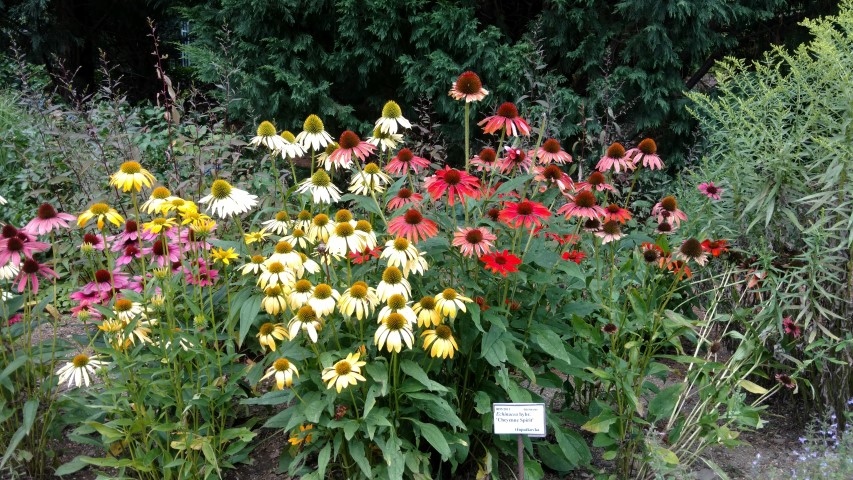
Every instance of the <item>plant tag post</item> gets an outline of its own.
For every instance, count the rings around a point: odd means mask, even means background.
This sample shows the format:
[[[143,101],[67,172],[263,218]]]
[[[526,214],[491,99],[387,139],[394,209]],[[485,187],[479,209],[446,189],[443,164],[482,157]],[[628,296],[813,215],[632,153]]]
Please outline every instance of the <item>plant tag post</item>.
[[[494,434],[498,435],[505,434],[515,434],[517,438],[518,451],[517,455],[518,465],[518,476],[519,480],[524,480],[524,465],[522,436],[541,437],[546,436],[546,419],[544,403],[494,403],[492,409]]]

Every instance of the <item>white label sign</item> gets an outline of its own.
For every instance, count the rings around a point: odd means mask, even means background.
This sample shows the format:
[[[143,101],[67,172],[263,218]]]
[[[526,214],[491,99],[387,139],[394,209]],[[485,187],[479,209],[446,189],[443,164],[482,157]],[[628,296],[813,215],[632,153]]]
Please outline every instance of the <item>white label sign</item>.
[[[545,405],[541,403],[495,403],[493,406],[493,416],[494,434],[512,434],[532,436],[546,436],[546,428]]]

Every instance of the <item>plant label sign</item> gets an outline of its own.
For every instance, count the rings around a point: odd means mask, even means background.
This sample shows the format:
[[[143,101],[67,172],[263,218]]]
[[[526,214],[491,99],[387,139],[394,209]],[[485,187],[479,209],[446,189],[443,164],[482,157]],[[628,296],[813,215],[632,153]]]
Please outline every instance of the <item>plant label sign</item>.
[[[493,414],[493,418],[494,434],[510,434],[540,437],[546,436],[546,416],[544,403],[494,403],[492,408]]]

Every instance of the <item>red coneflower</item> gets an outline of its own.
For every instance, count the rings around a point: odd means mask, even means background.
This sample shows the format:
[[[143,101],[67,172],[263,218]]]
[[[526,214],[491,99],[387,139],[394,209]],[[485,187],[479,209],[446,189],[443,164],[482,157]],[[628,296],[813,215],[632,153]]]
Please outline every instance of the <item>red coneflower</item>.
[[[673,227],[678,228],[681,221],[686,221],[688,217],[684,212],[678,209],[677,202],[674,196],[665,197],[652,208],[652,215],[657,215],[659,223],[664,221],[670,223]]]
[[[643,242],[641,246],[644,261],[651,264],[657,262],[664,254],[662,248],[655,244],[647,242]]]
[[[493,234],[485,227],[480,227],[476,228],[470,228],[466,229],[460,228],[454,234],[452,244],[460,248],[461,253],[465,256],[476,256],[480,257],[492,251],[493,243],[497,237]]]
[[[38,294],[39,282],[37,274],[45,278],[59,278],[58,274],[46,265],[40,263],[28,257],[23,263],[17,278],[14,280],[18,282],[17,289],[20,294],[25,290],[27,284],[31,285],[33,294]]]
[[[361,140],[357,134],[349,130],[345,130],[341,135],[338,142],[339,146],[329,157],[328,164],[341,168],[350,169],[354,157],[358,160],[363,161],[375,150],[375,146],[365,141]]]
[[[625,223],[632,218],[632,214],[628,210],[621,207],[614,203],[615,204],[611,204],[605,208],[605,216],[604,218],[605,222],[611,220],[617,221],[624,224]]]
[[[616,172],[632,170],[634,169],[634,163],[626,156],[626,152],[623,146],[619,143],[613,143],[606,151],[605,155],[601,158],[596,166],[596,169],[602,172],[613,169]]]
[[[434,200],[439,200],[447,191],[448,197],[448,205],[453,206],[457,198],[461,203],[465,204],[465,198],[468,197],[476,199],[479,195],[480,184],[477,178],[463,171],[457,170],[446,166],[443,170],[436,171],[434,175],[426,179],[425,184],[426,189]]]
[[[728,242],[725,240],[718,240],[714,241],[707,239],[702,241],[701,245],[704,250],[709,253],[715,257],[718,257],[719,255],[728,251]]]
[[[692,278],[692,272],[687,263],[683,261],[679,260],[671,260],[666,262],[667,269],[676,275],[677,279]]]
[[[33,234],[38,235],[48,234],[55,229],[62,228],[69,228],[68,222],[76,219],[76,216],[65,213],[58,213],[49,203],[44,203],[37,209],[37,216],[31,220],[23,229]]]
[[[576,264],[580,264],[583,259],[586,258],[586,254],[581,251],[577,250],[573,250],[571,251],[563,252],[562,256],[563,260],[576,262]]]
[[[523,200],[519,202],[505,202],[505,207],[500,213],[499,218],[509,225],[515,228],[523,227],[526,229],[531,228],[533,225],[540,226],[543,219],[551,216],[551,213],[543,204],[527,200]]]
[[[399,190],[395,196],[387,203],[387,208],[390,212],[405,206],[411,206],[419,203],[423,200],[423,196],[421,194],[415,193],[410,189],[404,187]]]
[[[487,117],[477,124],[483,127],[484,133],[491,134],[506,129],[506,134],[510,136],[517,136],[521,135],[528,136],[530,133],[530,128],[527,122],[519,116],[518,110],[514,104],[509,102],[505,102],[499,106],[495,115]]]
[[[391,220],[388,224],[388,232],[393,235],[403,237],[414,243],[437,235],[438,231],[437,224],[433,221],[424,217],[420,212],[414,209],[409,209],[406,213]]]
[[[498,221],[499,217],[501,211],[497,208],[490,208],[486,213],[486,217],[490,219],[491,221],[496,222]]]
[[[429,161],[425,158],[417,156],[408,148],[402,148],[392,160],[384,167],[387,172],[399,176],[403,176],[407,175],[410,169],[417,174],[429,166]]]
[[[479,154],[474,156],[470,163],[473,166],[477,167],[477,171],[490,171],[495,165],[497,158],[497,154],[495,150],[487,147],[481,150]]]
[[[535,175],[534,180],[551,184],[557,185],[560,190],[564,192],[570,190],[574,190],[574,183],[568,175],[557,165],[553,164],[545,167],[539,166],[533,168]],[[547,187],[543,186],[539,191],[544,192]]]
[[[573,196],[568,196],[570,201],[559,209],[558,213],[564,215],[567,220],[573,217],[595,219],[605,216],[605,211],[601,206],[597,205],[597,201],[595,196],[590,190],[583,190],[578,192]]]
[[[661,169],[663,168],[663,164],[660,158],[657,154],[657,147],[655,142],[650,138],[646,138],[640,142],[637,147],[631,149],[626,152],[626,156],[630,158],[635,166],[641,161],[644,167],[651,169],[649,170]]]
[[[532,165],[532,157],[528,157],[523,150],[516,148],[505,146],[506,156],[499,161],[499,168],[501,173],[506,174],[517,171],[528,173]]]
[[[544,237],[557,241],[559,245],[569,244],[573,244],[577,243],[580,238],[580,235],[570,234],[560,234],[552,232],[546,232]]]
[[[602,239],[602,244],[606,244],[612,241],[621,239],[624,235],[621,229],[620,223],[614,220],[608,220],[603,223],[601,229],[594,234]]]
[[[482,87],[482,83],[478,75],[471,71],[466,71],[460,75],[454,83],[448,95],[457,100],[465,100],[466,103],[482,100],[489,92]]]
[[[381,247],[377,247],[372,249],[367,249],[362,252],[352,252],[348,254],[353,264],[361,264],[367,262],[371,260],[380,258],[381,251],[382,251]]]
[[[705,195],[709,198],[715,200],[720,200],[721,198],[720,194],[721,194],[723,190],[716,186],[715,186],[713,182],[708,182],[699,184],[697,188]]]
[[[794,337],[795,338],[799,338],[802,333],[800,328],[794,321],[791,317],[784,317],[783,320],[783,326],[785,333]]]
[[[498,273],[506,277],[508,273],[519,271],[517,267],[521,262],[520,258],[508,252],[508,250],[504,250],[503,252],[497,252],[480,257],[480,260],[485,263],[484,268],[492,271],[497,274]]]
[[[566,152],[562,149],[559,141],[549,137],[537,150],[531,150],[528,154],[531,158],[535,155],[538,159],[538,164],[547,165],[554,163],[562,165],[563,164],[572,162],[572,158],[570,154]]]

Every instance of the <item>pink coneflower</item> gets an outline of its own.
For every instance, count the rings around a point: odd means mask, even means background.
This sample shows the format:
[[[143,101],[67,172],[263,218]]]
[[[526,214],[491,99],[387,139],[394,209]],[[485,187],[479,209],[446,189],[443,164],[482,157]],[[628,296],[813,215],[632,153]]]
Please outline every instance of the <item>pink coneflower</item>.
[[[630,158],[635,166],[641,161],[642,161],[643,166],[652,170],[658,169],[659,170],[663,168],[663,164],[660,158],[656,153],[657,149],[656,143],[651,138],[646,138],[639,143],[637,147],[631,149],[626,152],[626,156]]]
[[[626,152],[623,146],[619,143],[613,143],[606,151],[605,155],[600,160],[596,166],[596,169],[602,172],[607,171],[612,169],[616,172],[632,170],[634,169],[634,165],[630,158],[626,157]]]
[[[506,134],[510,136],[517,136],[521,135],[528,136],[530,133],[530,128],[527,122],[519,116],[519,112],[513,103],[507,102],[499,106],[495,115],[487,117],[477,124],[483,127],[484,133],[491,134],[506,129]]]
[[[33,294],[38,294],[39,282],[37,274],[45,278],[59,278],[58,274],[47,266],[28,257],[23,263],[18,276],[15,280],[18,284],[17,288],[19,293],[24,291],[27,284],[31,285]]]
[[[586,254],[581,251],[577,250],[573,250],[571,251],[563,252],[562,256],[563,260],[575,262],[576,264],[580,264],[585,257],[586,259]]]
[[[728,251],[728,242],[725,240],[718,240],[714,241],[707,239],[702,242],[702,248],[707,252],[716,257]]]
[[[464,205],[466,196],[475,199],[479,196],[480,183],[477,178],[463,171],[457,170],[446,166],[443,170],[436,171],[434,175],[426,179],[425,184],[426,189],[434,200],[439,200],[447,191],[448,197],[448,205],[453,206],[457,198]]]
[[[143,240],[147,241],[151,241],[157,237],[157,235],[147,231],[139,231],[137,222],[133,220],[127,220],[125,224],[124,230],[122,233],[108,237],[107,238],[111,243],[111,251],[120,251],[127,246],[128,243],[138,243],[141,234]]]
[[[598,232],[601,228],[601,221],[597,218],[589,218],[584,221],[582,226],[583,230],[587,232],[592,233]]]
[[[28,241],[36,240],[34,236],[23,230],[20,230],[10,224],[5,224],[0,231],[0,240],[4,239],[8,239],[17,237],[23,240]],[[26,237],[21,237],[22,234]]]
[[[498,218],[514,228],[524,227],[525,229],[530,228],[534,225],[539,226],[543,219],[551,216],[551,212],[541,203],[525,200],[518,202],[506,202],[505,206]]]
[[[352,262],[354,264],[358,265],[369,261],[375,259],[379,259],[381,255],[382,247],[371,248],[366,249],[362,252],[350,252],[348,255]]]
[[[363,161],[375,150],[375,146],[365,141],[362,141],[357,134],[349,130],[342,132],[338,142],[339,146],[329,157],[327,164],[333,165],[339,168],[350,169],[354,157],[358,160]]]
[[[498,273],[505,277],[510,273],[518,271],[518,267],[521,263],[521,259],[505,250],[502,252],[496,252],[492,254],[488,254],[480,257],[480,260],[485,263],[484,268],[497,274]]]
[[[401,176],[407,175],[410,169],[415,173],[418,174],[429,166],[429,161],[425,158],[417,156],[408,148],[402,148],[392,160],[384,167],[387,172],[394,175]]]
[[[520,171],[525,173],[529,172],[532,165],[532,157],[528,157],[524,150],[507,146],[505,147],[506,155],[499,162],[499,168],[501,173],[506,174],[513,172]]]
[[[7,326],[11,326],[22,321],[23,317],[21,313],[17,313],[8,318],[7,322]]]
[[[133,244],[131,243],[126,246],[123,251],[123,254],[116,259],[116,266],[121,266],[129,264],[135,260],[142,257],[142,253],[137,244]]]
[[[460,228],[454,234],[452,244],[460,248],[461,253],[465,256],[475,256],[479,257],[492,251],[493,243],[497,237],[484,227],[470,228],[466,229]]]
[[[662,235],[669,235],[675,232],[673,225],[666,221],[660,221],[655,230],[656,233]]]
[[[55,229],[64,228],[69,228],[68,222],[76,220],[76,216],[65,213],[58,213],[49,203],[44,203],[37,209],[37,216],[30,221],[23,229],[35,235],[42,235],[50,233]]]
[[[612,220],[608,220],[603,223],[600,230],[594,234],[602,239],[602,244],[604,244],[621,239],[624,235],[621,229],[621,225],[618,221]]]
[[[605,212],[604,221],[614,220],[624,224],[625,223],[632,218],[632,214],[627,210],[614,203],[615,204],[611,204],[605,208]]]
[[[71,315],[80,318],[99,320],[98,319],[102,318],[102,314],[93,306],[99,302],[94,302],[91,300],[81,300],[77,306],[71,308]]]
[[[97,294],[102,299],[110,298],[113,292],[126,288],[129,283],[128,274],[120,272],[119,270],[114,270],[111,277],[109,270],[102,269],[95,272],[94,279],[90,282],[83,286],[81,290],[71,295],[71,298],[77,300],[92,298]]]
[[[785,387],[789,389],[793,389],[796,387],[796,383],[789,375],[780,373],[775,375],[775,379],[781,384]]]
[[[601,173],[596,171],[589,176],[586,182],[579,182],[576,188],[579,190],[602,191],[607,190],[615,193],[615,188],[606,182],[605,176]]]
[[[420,240],[425,240],[438,234],[438,225],[433,221],[424,217],[420,212],[414,209],[409,209],[406,213],[391,220],[388,224],[388,233],[405,238],[411,242],[416,243]]]
[[[188,284],[200,286],[200,287],[211,286],[215,283],[218,276],[219,271],[214,269],[210,269],[203,265],[199,265],[198,272],[188,271],[185,274],[185,279]]]
[[[19,266],[22,260],[28,258],[32,258],[34,253],[43,252],[50,248],[49,244],[30,240],[31,236],[24,232],[19,231],[16,236],[0,239],[0,265],[5,265],[9,263],[15,266]]]
[[[658,222],[668,222],[675,228],[679,227],[681,221],[686,221],[688,217],[684,212],[678,209],[675,197],[671,196],[667,196],[655,205],[652,210],[652,215],[658,215]]]
[[[448,95],[457,100],[465,100],[466,103],[482,100],[489,92],[482,88],[482,83],[478,75],[471,71],[466,71],[460,75],[454,83]]]
[[[528,154],[531,158],[535,155],[538,159],[538,163],[542,165],[549,165],[553,163],[562,165],[563,164],[572,162],[572,158],[570,154],[561,149],[560,142],[552,138],[546,140],[537,150],[531,150]]]
[[[535,175],[534,180],[550,184],[557,185],[562,192],[574,190],[574,183],[568,175],[557,165],[553,164],[544,167],[538,166],[533,168]],[[539,190],[544,192],[547,186],[542,186]]]
[[[208,241],[215,239],[210,233],[214,232],[218,226],[214,224],[203,238],[195,233],[197,232],[192,229],[181,230],[180,237],[179,247],[186,245],[189,248],[183,248],[183,251],[190,250],[190,251],[209,250],[213,247]],[[175,236],[172,233],[168,238],[173,241]]]
[[[802,332],[800,328],[794,321],[791,317],[783,317],[783,326],[785,333],[794,337],[794,338],[798,338],[801,336]]]
[[[644,261],[650,264],[653,263],[658,262],[664,255],[662,248],[655,244],[649,242],[645,242],[641,244],[642,253]]]
[[[478,172],[487,171],[491,171],[496,164],[497,154],[495,150],[487,147],[481,150],[479,154],[474,156],[470,163],[471,167],[476,167]]]
[[[697,188],[705,195],[709,198],[715,200],[720,200],[721,198],[720,194],[724,191],[716,186],[715,186],[713,182],[708,182],[699,184]]]
[[[597,219],[605,215],[605,211],[601,206],[597,205],[597,201],[594,194],[590,191],[586,190],[578,191],[574,196],[569,196],[570,201],[558,210],[558,213],[564,215],[567,220],[573,217],[593,219]]]
[[[410,189],[404,187],[399,190],[396,195],[388,203],[387,208],[390,212],[406,206],[410,206],[418,204],[423,200],[423,196],[421,194],[415,193]]]
[[[88,233],[83,235],[83,241],[81,245],[86,244],[91,248],[95,250],[101,251],[105,250],[105,245],[100,235]]]
[[[702,247],[701,242],[691,236],[684,241],[676,254],[676,257],[686,262],[692,260],[702,266],[706,264],[708,258],[708,254]]]
[[[159,267],[163,267],[172,263],[173,262],[179,262],[180,258],[180,251],[178,245],[170,244],[162,238],[154,242],[151,247],[147,247],[143,249],[142,253],[146,255],[151,255],[151,262],[149,263],[155,264]]]

